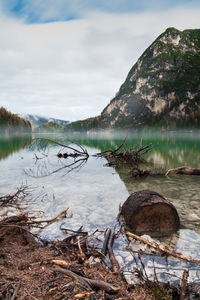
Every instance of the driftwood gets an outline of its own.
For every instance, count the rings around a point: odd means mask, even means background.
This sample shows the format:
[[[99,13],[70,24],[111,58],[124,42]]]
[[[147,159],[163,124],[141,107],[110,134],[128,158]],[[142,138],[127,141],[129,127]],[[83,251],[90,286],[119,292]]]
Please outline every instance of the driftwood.
[[[168,201],[162,196],[156,192],[148,190],[143,190],[134,193],[130,195],[123,205],[121,211],[127,225],[131,231],[139,233],[151,233],[151,235],[157,236],[170,233],[179,229],[180,223],[179,217],[175,207]]]
[[[47,138],[38,138],[32,140],[38,143],[40,147],[45,147],[49,144],[53,144],[63,147],[61,148],[66,148],[69,150],[69,154],[68,152],[61,153],[60,151],[57,155],[57,157],[62,158],[72,158],[74,159],[66,162],[68,163],[63,163],[63,160],[59,160],[59,164],[62,166],[52,170],[50,169],[48,164],[46,160],[40,161],[36,154],[35,155],[36,160],[35,165],[34,167],[30,169],[24,170],[25,174],[31,177],[36,178],[41,178],[46,177],[59,172],[65,169],[68,171],[64,174],[66,175],[72,171],[76,169],[81,169],[83,165],[87,162],[89,155],[86,148],[83,146],[77,143],[70,140],[66,141],[71,144],[70,145],[66,145]],[[45,157],[49,156],[45,154]]]
[[[189,274],[189,273],[188,269],[185,269],[183,273],[181,284],[181,289],[180,300],[185,300],[186,291],[187,285],[187,281]]]
[[[27,221],[26,225],[27,224],[36,224],[40,223],[38,224],[43,223],[51,223],[55,221],[61,216],[66,215],[66,214],[69,209],[69,207],[67,208],[59,213],[59,214],[54,217],[50,219],[41,220],[37,220]]]
[[[200,175],[200,168],[196,168],[184,167],[179,167],[174,169],[170,169],[166,172],[165,176],[166,174],[166,176],[170,174],[175,174],[190,175]]]
[[[146,162],[145,161],[142,156],[152,149],[152,144],[149,144],[145,146],[142,146],[136,150],[130,149],[125,148],[125,145],[126,137],[122,142],[119,147],[118,147],[114,150],[107,150],[100,153],[95,154],[94,156],[99,157],[104,157],[109,161],[109,165],[115,165],[126,164],[133,167],[134,166],[135,166],[142,162]],[[121,149],[124,148],[123,150]]]
[[[47,143],[53,143],[64,148],[66,148],[70,150],[74,151],[71,156],[73,157],[73,155],[77,154],[77,156],[84,156],[89,157],[89,155],[86,149],[86,148],[79,144],[70,140],[68,140],[68,142],[77,146],[81,149],[79,150],[71,146],[66,145],[59,142],[57,142],[54,140],[53,140],[46,138],[37,138],[33,140]]]
[[[188,256],[186,256],[179,252],[174,250],[170,247],[166,245],[159,244],[155,242],[148,241],[148,240],[141,237],[133,233],[126,231],[125,234],[129,237],[133,238],[140,241],[145,244],[149,245],[151,247],[164,253],[185,261],[199,265],[200,265],[200,260],[197,260],[192,258]]]
[[[119,292],[120,288],[118,287],[116,287],[104,281],[100,280],[95,280],[91,279],[78,275],[70,270],[64,269],[58,267],[51,270],[53,271],[62,273],[64,274],[79,282],[84,286],[90,290],[91,290],[94,288],[102,289],[109,293],[115,293]]]

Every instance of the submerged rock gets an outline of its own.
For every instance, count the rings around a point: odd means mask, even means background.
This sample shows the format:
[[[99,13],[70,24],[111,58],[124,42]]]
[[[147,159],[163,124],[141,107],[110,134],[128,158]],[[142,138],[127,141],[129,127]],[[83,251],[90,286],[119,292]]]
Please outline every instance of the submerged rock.
[[[136,232],[140,234],[146,233],[154,236],[167,235],[179,229],[180,225],[179,217],[176,209],[173,204],[168,201],[162,196],[156,192],[148,190],[143,190],[131,194],[125,202],[122,207],[121,213],[124,218],[126,224],[132,232]]]

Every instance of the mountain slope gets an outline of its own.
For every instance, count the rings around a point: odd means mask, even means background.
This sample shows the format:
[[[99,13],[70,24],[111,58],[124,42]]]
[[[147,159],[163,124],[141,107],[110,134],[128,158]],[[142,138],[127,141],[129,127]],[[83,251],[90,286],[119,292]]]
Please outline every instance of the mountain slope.
[[[31,132],[31,126],[30,122],[8,111],[3,107],[0,107],[0,133],[4,133],[23,132]]]
[[[69,121],[62,120],[54,118],[50,118],[42,117],[37,115],[25,114],[20,114],[21,117],[29,121],[34,126],[38,126],[51,122],[53,122],[59,125],[65,125],[69,124]]]
[[[158,37],[142,55],[130,71],[125,81],[120,88],[116,96],[103,111],[100,117],[101,127],[120,127],[127,126],[129,127],[148,124],[168,124],[171,122],[177,123],[181,125],[187,122],[198,123],[200,115],[200,30],[186,30],[182,32],[174,28],[168,28],[165,32]]]

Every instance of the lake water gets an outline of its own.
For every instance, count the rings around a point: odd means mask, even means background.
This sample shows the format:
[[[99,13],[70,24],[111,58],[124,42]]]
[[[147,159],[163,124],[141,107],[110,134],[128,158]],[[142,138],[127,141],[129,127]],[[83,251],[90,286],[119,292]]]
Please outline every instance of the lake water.
[[[93,134],[62,136],[53,135],[51,139],[70,145],[69,139],[85,146],[90,156],[87,161],[79,161],[70,167],[67,166],[74,163],[74,159],[70,158],[66,159],[57,157],[58,152],[67,152],[62,147],[52,144],[47,147],[33,139],[37,136],[15,137],[0,137],[0,196],[13,193],[22,184],[30,185],[32,190],[31,195],[21,203],[21,206],[28,210],[34,211],[34,214],[40,217],[51,218],[69,206],[72,217],[64,220],[64,226],[76,230],[83,225],[83,230],[91,232],[97,229],[104,230],[108,227],[114,227],[117,223],[117,217],[119,210],[119,205],[123,203],[130,194],[139,190],[148,189],[156,191],[172,202],[177,209],[181,220],[181,227],[178,232],[167,238],[159,239],[177,250],[193,258],[200,259],[200,176],[193,176],[171,175],[167,177],[163,175],[168,169],[183,166],[200,167],[200,131],[154,132],[129,132],[126,139],[126,147],[133,147],[152,143],[154,148],[145,155],[148,164],[143,167],[150,169],[153,174],[145,178],[137,179],[130,176],[130,170],[125,167],[109,167],[105,165],[109,162],[104,158],[95,158],[93,154],[109,149],[114,149],[119,146],[124,137],[123,133],[108,132],[103,134]],[[191,270],[189,280],[199,282],[200,274],[200,268],[195,265],[171,258],[164,258],[155,256],[155,264],[159,277],[163,280],[179,280],[182,275],[182,270],[187,267]],[[115,245],[115,254],[124,270],[129,271],[133,270],[134,262],[132,253],[128,249],[129,245],[124,237],[120,235]],[[44,237],[57,239],[66,237],[59,227],[63,220],[60,220],[44,229],[40,234]],[[150,277],[153,272],[152,253],[141,256]],[[6,208],[1,208],[1,215],[15,213],[11,207],[8,213]],[[132,245],[133,249],[138,245]]]

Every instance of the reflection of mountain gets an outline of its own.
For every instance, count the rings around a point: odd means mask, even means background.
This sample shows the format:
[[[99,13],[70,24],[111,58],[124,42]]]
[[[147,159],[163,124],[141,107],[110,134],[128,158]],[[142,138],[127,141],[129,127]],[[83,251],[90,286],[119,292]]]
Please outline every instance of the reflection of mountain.
[[[31,135],[26,135],[22,136],[0,136],[0,160],[7,158],[7,157],[13,153],[18,151],[30,145],[31,141]]]

